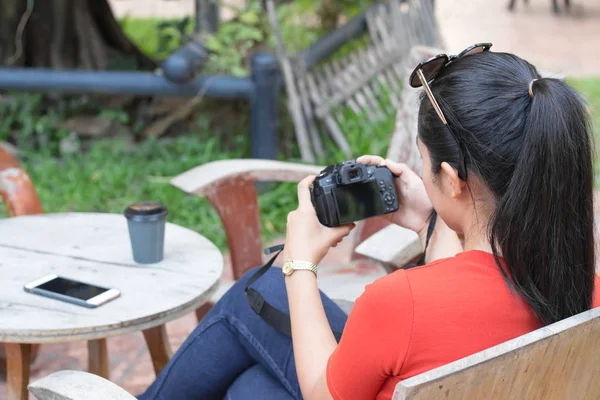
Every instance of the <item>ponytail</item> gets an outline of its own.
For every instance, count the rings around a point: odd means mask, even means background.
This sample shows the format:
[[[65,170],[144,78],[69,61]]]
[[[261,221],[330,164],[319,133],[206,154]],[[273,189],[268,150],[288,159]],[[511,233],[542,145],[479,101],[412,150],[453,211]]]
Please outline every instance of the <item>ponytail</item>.
[[[428,100],[423,97],[419,113],[419,137],[428,149],[434,175],[438,173],[443,161],[458,168],[458,143],[464,151],[468,177],[476,177],[493,193],[496,204],[489,222],[489,238],[494,256],[508,283],[520,294],[544,324],[549,324],[590,309],[595,279],[592,144],[591,126],[585,104],[575,90],[560,80],[540,77],[535,68],[523,59],[507,53],[484,52],[456,60],[436,76],[431,88],[454,134],[448,132]]]
[[[576,92],[563,82],[555,79],[539,79],[531,85],[531,104],[527,112],[522,148],[511,179],[503,196],[499,199],[491,227],[490,242],[497,261],[502,253],[510,280],[543,323],[549,324],[590,309],[594,287],[594,239],[593,182],[590,128],[587,119],[585,108]]]

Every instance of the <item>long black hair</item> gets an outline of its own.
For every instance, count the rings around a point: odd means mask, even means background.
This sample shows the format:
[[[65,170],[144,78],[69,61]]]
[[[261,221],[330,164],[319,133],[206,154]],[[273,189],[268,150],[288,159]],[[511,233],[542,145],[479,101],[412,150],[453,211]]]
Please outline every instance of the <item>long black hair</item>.
[[[486,52],[458,59],[441,72],[431,84],[431,88],[456,138],[444,126],[426,97],[422,98],[419,113],[419,137],[428,149],[434,174],[439,173],[443,161],[458,169],[458,145],[464,153],[468,176],[476,175],[494,195],[496,202],[489,228],[489,238],[495,258],[506,279],[523,297],[544,324],[549,324],[587,310],[591,307],[595,276],[594,239],[592,144],[590,123],[585,104],[576,91],[561,80],[541,77],[533,65],[513,54]],[[538,78],[532,85],[533,97],[529,93],[529,83]],[[506,270],[502,268],[499,255],[503,258]]]

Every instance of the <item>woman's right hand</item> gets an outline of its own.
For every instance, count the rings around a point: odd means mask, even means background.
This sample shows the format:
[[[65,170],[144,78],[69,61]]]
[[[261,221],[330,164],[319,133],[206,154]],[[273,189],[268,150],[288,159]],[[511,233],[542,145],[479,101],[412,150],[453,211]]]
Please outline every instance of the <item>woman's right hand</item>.
[[[394,174],[399,177],[395,178],[395,183],[399,204],[399,209],[395,212],[383,216],[393,223],[414,231],[420,233],[427,228],[429,218],[433,209],[432,205],[427,195],[422,179],[404,163],[396,163],[390,160],[384,159],[380,156],[366,155],[358,158],[356,161],[367,165],[386,166]]]

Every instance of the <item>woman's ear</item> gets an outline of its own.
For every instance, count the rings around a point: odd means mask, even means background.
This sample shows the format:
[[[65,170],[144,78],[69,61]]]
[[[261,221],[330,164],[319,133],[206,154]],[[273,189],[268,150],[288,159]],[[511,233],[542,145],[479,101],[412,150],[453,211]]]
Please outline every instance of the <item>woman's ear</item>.
[[[446,190],[450,193],[451,197],[455,199],[461,195],[463,191],[465,182],[460,179],[457,172],[451,165],[444,161],[441,165],[441,172],[440,176],[442,184]]]

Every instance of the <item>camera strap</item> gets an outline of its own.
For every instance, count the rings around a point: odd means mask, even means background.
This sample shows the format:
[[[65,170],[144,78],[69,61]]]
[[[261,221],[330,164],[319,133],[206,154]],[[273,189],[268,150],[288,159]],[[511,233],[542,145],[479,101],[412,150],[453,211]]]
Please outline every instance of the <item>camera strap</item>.
[[[257,270],[250,278],[246,284],[245,291],[248,302],[253,311],[276,330],[285,335],[291,338],[292,336],[290,316],[268,303],[260,293],[250,286],[266,273],[272,266],[275,260],[283,250],[284,245],[278,245],[265,249],[265,255],[275,253],[273,257]],[[434,209],[431,217],[427,233],[425,248],[422,256],[418,263],[407,266],[406,269],[411,268],[425,264],[426,253],[428,245],[436,224],[437,214]],[[333,333],[338,343],[339,343],[342,333],[334,331]]]
[[[410,264],[404,268],[407,269],[413,268],[419,266],[425,265],[426,261],[426,255],[430,240],[436,225],[437,217],[437,211],[433,210],[431,215],[429,224],[427,232],[426,239],[425,247],[423,253],[421,257],[416,264]]]
[[[267,262],[250,278],[246,284],[245,289],[246,296],[250,306],[254,311],[258,315],[267,323],[281,333],[291,338],[292,337],[290,316],[268,303],[261,294],[250,286],[267,272],[272,266],[275,260],[283,250],[283,244],[265,249],[265,254],[269,254],[276,252],[274,256]],[[338,344],[341,338],[341,332],[333,332]]]

